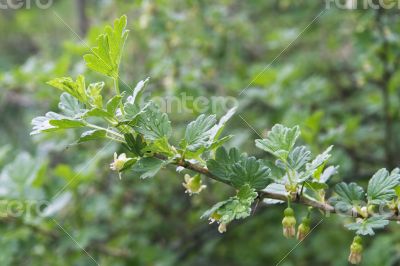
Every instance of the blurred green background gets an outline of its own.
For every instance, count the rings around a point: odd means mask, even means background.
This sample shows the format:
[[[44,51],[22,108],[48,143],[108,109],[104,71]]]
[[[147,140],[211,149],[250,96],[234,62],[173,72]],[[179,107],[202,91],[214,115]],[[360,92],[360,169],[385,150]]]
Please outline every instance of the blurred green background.
[[[259,205],[251,218],[231,224],[224,235],[217,233],[216,226],[199,219],[203,211],[233,193],[230,188],[208,181],[208,189],[198,196],[189,197],[184,191],[182,180],[173,169],[167,169],[151,180],[140,180],[134,175],[127,175],[121,180],[108,168],[114,151],[122,152],[124,148],[99,142],[74,145],[79,133],[71,131],[48,135],[29,137],[31,118],[56,109],[60,93],[44,83],[53,78],[84,73],[90,81],[102,80],[101,76],[87,70],[82,59],[104,26],[123,14],[127,14],[130,33],[122,62],[122,80],[131,87],[144,78],[151,77],[148,89],[152,97],[188,95],[193,97],[230,96],[239,100],[239,110],[225,131],[235,135],[229,143],[261,158],[266,155],[254,149],[254,140],[278,122],[288,126],[299,124],[302,130],[302,140],[315,154],[330,145],[335,145],[331,163],[340,165],[339,173],[329,183],[334,184],[342,180],[364,182],[380,167],[392,168],[399,165],[400,129],[400,24],[399,9],[346,9],[333,3],[326,5],[325,1],[287,0],[218,0],[129,1],[93,0],[56,0],[45,10],[32,0],[20,8],[0,7],[0,202],[23,202],[21,215],[7,216],[9,206],[15,213],[17,207],[1,203],[0,232],[0,265],[96,265],[95,260],[101,265],[280,265],[346,265],[352,235],[343,228],[343,220],[336,217],[313,218],[313,226],[317,225],[308,238],[298,246],[296,241],[284,239],[281,232],[282,206]],[[400,231],[394,223],[367,244],[362,265],[400,265]],[[198,114],[197,110],[184,113],[172,111],[169,115],[175,129],[174,138],[181,136],[188,122]],[[29,202],[48,202],[43,215],[29,211]],[[297,206],[296,213],[306,212],[304,207]],[[215,110],[220,117],[225,110]]]

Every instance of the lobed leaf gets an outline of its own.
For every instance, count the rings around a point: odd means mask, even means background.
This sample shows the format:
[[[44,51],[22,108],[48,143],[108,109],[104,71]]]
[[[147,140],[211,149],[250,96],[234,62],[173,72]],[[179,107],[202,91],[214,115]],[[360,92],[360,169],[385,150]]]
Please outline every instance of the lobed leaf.
[[[92,48],[91,53],[84,55],[84,60],[86,61],[86,65],[91,69],[95,71],[105,75],[116,79],[118,78],[119,68],[123,47],[127,38],[128,34],[128,30],[125,30],[127,23],[127,18],[124,14],[120,19],[116,19],[114,22],[114,28],[107,26],[104,33],[99,36],[97,40],[97,47]]]
[[[386,169],[382,168],[376,172],[370,180],[368,184],[367,193],[367,199],[370,204],[377,204],[384,203],[393,199],[396,195],[395,191],[395,187],[400,184],[400,178],[399,169],[395,169],[390,174]]]
[[[375,234],[374,229],[380,229],[385,227],[389,222],[388,220],[382,217],[378,216],[374,216],[356,223],[353,223],[345,225],[346,228],[350,230],[356,231],[356,234],[363,235],[371,235],[371,236]]]
[[[300,146],[295,148],[289,153],[287,161],[289,167],[294,170],[298,171],[300,170],[310,161],[311,157],[311,152],[304,146]]]
[[[88,101],[88,97],[86,93],[85,80],[83,76],[81,75],[80,74],[74,82],[72,78],[68,77],[57,78],[52,80],[46,83],[62,91],[66,92],[71,95],[77,99],[81,102],[86,104]]]
[[[251,205],[254,201],[257,196],[255,190],[248,185],[243,185],[238,191],[236,196],[232,197],[227,200],[220,202],[216,204],[202,215],[201,218],[206,218],[211,217],[215,213],[219,214],[221,218],[220,218],[219,222],[227,224],[232,221],[236,219],[242,219],[250,216],[251,212]]]
[[[273,155],[285,161],[293,147],[297,139],[300,135],[300,130],[298,126],[290,128],[284,126],[279,124],[273,126],[266,139],[256,139],[256,147],[268,152]]]
[[[236,163],[243,159],[246,156],[243,154],[241,155],[238,150],[239,149],[234,148],[230,149],[228,153],[224,147],[221,147],[216,150],[215,159],[211,159],[207,160],[207,167],[211,173],[220,179],[221,181],[229,183],[232,171],[232,166]]]
[[[58,105],[59,108],[66,116],[74,118],[79,118],[83,116],[83,115],[86,111],[79,102],[79,101],[68,93],[62,93],[60,97],[60,101]]]
[[[232,185],[238,188],[244,185],[248,184],[253,188],[257,190],[263,189],[272,182],[271,178],[269,177],[271,170],[267,167],[262,164],[260,160],[255,160],[257,159],[253,157],[249,157],[236,163],[232,167],[232,173],[230,178]]]
[[[326,163],[329,158],[331,157],[330,152],[334,146],[330,146],[322,153],[316,156],[316,157],[311,163],[307,163],[305,169],[306,167],[305,171],[301,172],[299,176],[297,181],[300,182],[304,181],[310,178],[310,177],[314,177],[315,179],[319,180],[320,177],[324,169]]]
[[[170,122],[166,113],[161,113],[158,106],[153,102],[149,102],[143,109],[141,114],[139,116],[136,124],[134,127],[135,130],[144,136],[145,139],[153,141],[165,137],[168,139],[171,136],[172,130]]]
[[[133,165],[133,171],[138,174],[139,174],[141,179],[143,179],[153,177],[166,165],[166,162],[162,160],[152,157],[144,157],[139,160]]]
[[[184,142],[183,148],[187,148],[190,151],[194,152],[202,147],[206,147],[210,141],[211,135],[211,130],[216,123],[216,119],[215,115],[206,116],[202,114],[194,121],[190,122],[186,129],[185,133]]]
[[[88,141],[101,139],[106,138],[106,131],[104,130],[89,130],[91,131],[87,131],[83,132],[77,142],[80,143],[86,142]]]
[[[85,126],[86,124],[84,121],[77,119],[70,118],[60,114],[52,112],[48,112],[45,116],[41,116],[37,117],[32,120],[33,129],[30,135],[34,135],[37,134],[44,132],[49,132],[58,130],[63,129],[72,128],[76,128]]]
[[[352,206],[361,204],[359,203],[364,200],[365,194],[363,188],[354,183],[346,184],[348,183],[341,182],[335,186],[335,191],[337,195],[337,197],[333,199],[336,204],[341,203]]]
[[[101,108],[99,109],[103,108],[103,99],[101,93],[102,89],[103,90],[105,83],[104,82],[100,82],[96,83],[90,83],[87,89],[87,94],[89,98],[89,103],[92,107]]]
[[[225,125],[232,117],[236,112],[237,108],[235,107],[228,110],[228,112],[223,116],[222,116],[218,123],[219,124],[214,125],[212,129],[210,131],[210,138],[213,142],[217,141],[217,140],[221,134],[225,126]]]
[[[133,94],[127,98],[127,103],[132,104],[137,104],[138,100],[139,97],[146,84],[147,84],[150,79],[151,78],[145,78],[147,79],[138,82],[133,91]]]

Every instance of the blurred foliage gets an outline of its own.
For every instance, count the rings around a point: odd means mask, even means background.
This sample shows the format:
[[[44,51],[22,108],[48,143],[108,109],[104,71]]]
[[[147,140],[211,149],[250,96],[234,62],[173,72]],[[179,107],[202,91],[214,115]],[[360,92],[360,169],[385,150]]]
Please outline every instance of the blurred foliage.
[[[80,57],[96,44],[96,37],[106,24],[122,14],[128,14],[130,34],[122,64],[121,89],[126,91],[140,80],[151,76],[148,97],[185,94],[189,96],[233,96],[240,102],[238,113],[225,130],[235,136],[228,144],[245,150],[260,157],[265,156],[254,148],[253,141],[278,122],[290,126],[298,124],[302,129],[302,140],[314,152],[335,144],[332,162],[341,166],[338,175],[329,182],[333,184],[343,180],[365,182],[377,168],[398,166],[400,89],[399,55],[400,47],[398,9],[382,10],[346,10],[332,6],[325,10],[325,2],[299,0],[243,1],[233,0],[163,1],[111,1],[107,0],[79,1],[60,0],[44,11],[38,7],[0,10],[0,30],[2,37],[0,57],[0,146],[0,196],[2,200],[23,202],[23,215],[16,217],[1,217],[0,232],[1,252],[0,265],[95,265],[83,248],[101,265],[276,265],[345,265],[352,235],[333,217],[312,221],[313,233],[290,253],[296,243],[282,237],[279,225],[283,208],[260,205],[251,219],[236,223],[223,236],[198,218],[207,207],[231,194],[232,190],[217,184],[207,183],[207,192],[189,198],[173,170],[164,170],[153,182],[139,181],[136,175],[127,176],[120,181],[108,167],[114,152],[123,148],[104,142],[101,149],[95,143],[73,144],[79,136],[69,131],[50,136],[29,137],[30,119],[49,110],[56,110],[60,94],[44,83],[52,78],[70,75],[74,77],[86,69]],[[393,224],[366,246],[364,265],[398,265],[400,260],[399,232]],[[183,129],[199,110],[184,113],[174,112],[169,113],[172,122]],[[29,201],[50,201],[42,216],[27,211]],[[94,83],[100,76],[88,71],[85,75]],[[78,2],[86,2],[83,12],[78,12]],[[111,81],[105,85],[105,91],[111,94]],[[224,110],[213,110],[220,116]],[[299,213],[307,210],[297,207]]]

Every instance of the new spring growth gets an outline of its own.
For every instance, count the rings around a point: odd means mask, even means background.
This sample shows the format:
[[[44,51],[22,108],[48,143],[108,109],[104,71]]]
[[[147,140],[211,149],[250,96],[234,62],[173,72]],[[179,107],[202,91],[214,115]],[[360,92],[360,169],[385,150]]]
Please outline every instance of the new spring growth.
[[[295,237],[296,233],[295,224],[296,226],[296,220],[294,216],[294,212],[292,208],[289,207],[284,210],[284,217],[282,221],[283,229],[283,235],[287,238],[291,238]]]
[[[362,243],[362,239],[359,235],[355,236],[352,243],[350,247],[350,254],[348,258],[348,261],[352,264],[358,264],[361,262],[362,258],[362,249],[363,251]]]
[[[199,194],[202,190],[206,188],[206,185],[202,185],[202,181],[200,175],[196,175],[193,177],[187,174],[185,174],[184,178],[185,182],[181,184],[186,188],[185,194],[186,193],[188,193],[190,196],[194,194]]]

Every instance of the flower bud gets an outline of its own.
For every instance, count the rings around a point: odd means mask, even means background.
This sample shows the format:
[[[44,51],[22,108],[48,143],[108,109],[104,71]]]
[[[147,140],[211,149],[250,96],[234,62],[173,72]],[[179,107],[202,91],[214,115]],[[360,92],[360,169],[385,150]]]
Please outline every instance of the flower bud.
[[[362,251],[363,249],[362,244],[362,240],[360,236],[355,236],[357,237],[354,237],[353,241],[350,247],[350,254],[348,258],[348,261],[352,264],[358,264],[361,262],[362,256]]]
[[[186,189],[185,193],[189,193],[190,196],[194,194],[199,194],[202,190],[206,188],[206,185],[202,185],[202,181],[200,175],[197,175],[193,177],[189,177],[191,176],[187,174],[185,174],[184,178],[185,182],[181,184],[186,188]]]
[[[295,237],[296,233],[295,224],[296,226],[296,220],[294,216],[294,212],[292,208],[289,207],[284,210],[284,217],[282,221],[283,229],[283,235],[287,238],[291,238]]]
[[[298,227],[297,235],[297,239],[300,241],[304,240],[306,236],[307,236],[310,231],[310,219],[306,217],[304,218],[303,218],[302,222]]]

